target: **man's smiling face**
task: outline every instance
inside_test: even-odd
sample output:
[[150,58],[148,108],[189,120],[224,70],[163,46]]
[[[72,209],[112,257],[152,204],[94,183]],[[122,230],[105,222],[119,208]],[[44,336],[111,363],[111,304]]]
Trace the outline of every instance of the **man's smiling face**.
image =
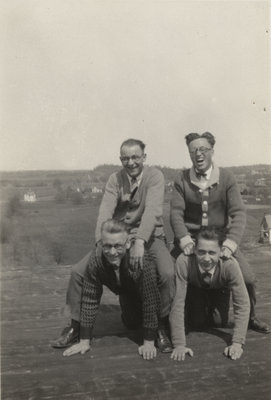
[[120,153],[120,159],[122,163],[124,169],[131,178],[135,178],[140,175],[143,169],[146,156],[143,151],[139,145],[127,146],[126,145],[121,148]]
[[221,251],[221,248],[217,240],[208,240],[201,238],[200,238],[196,246],[195,251],[196,256],[198,263],[204,271],[208,272],[209,271],[215,266],[218,264],[219,259]]
[[191,160],[193,164],[194,168],[200,172],[204,172],[208,170],[212,164],[212,159],[214,151],[207,139],[203,138],[199,138],[194,140],[190,143],[188,147],[190,155]]
[[104,231],[101,236],[102,251],[104,255],[107,260],[112,266],[117,267],[120,265],[121,261],[124,256],[129,245],[128,238],[128,233],[126,232],[111,233]]

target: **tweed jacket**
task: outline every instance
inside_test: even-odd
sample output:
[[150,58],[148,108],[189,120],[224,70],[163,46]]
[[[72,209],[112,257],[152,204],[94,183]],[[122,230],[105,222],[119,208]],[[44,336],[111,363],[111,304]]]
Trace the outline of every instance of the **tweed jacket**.
[[144,266],[143,271],[140,270],[135,273],[130,269],[129,260],[129,253],[127,252],[123,259],[119,268],[120,282],[118,284],[114,269],[105,258],[101,252],[94,250],[90,256],[83,282],[81,305],[80,330],[80,339],[92,339],[94,326],[103,290],[103,285],[107,286],[111,291],[117,295],[123,295],[130,296],[139,295],[142,303],[143,323],[143,335],[145,340],[154,340],[156,336],[156,331],[158,327],[158,316],[160,309],[160,296],[157,284],[156,270],[153,266],[152,260],[146,251],[144,258]]

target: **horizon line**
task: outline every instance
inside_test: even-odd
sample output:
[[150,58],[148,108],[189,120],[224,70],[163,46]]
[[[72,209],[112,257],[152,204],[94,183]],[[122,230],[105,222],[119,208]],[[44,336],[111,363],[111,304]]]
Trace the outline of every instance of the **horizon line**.
[[[121,165],[117,164],[107,163],[103,163],[105,164],[99,164],[91,169],[92,168],[87,168],[59,169],[24,169],[4,170],[0,170],[0,173],[6,173],[27,172],[47,172],[45,171],[52,172],[65,172],[78,171],[76,172],[85,171],[92,171],[98,167],[103,166],[108,166],[110,165],[114,167],[121,167]],[[247,164],[237,165],[225,166],[221,166],[219,167],[226,168],[244,167],[263,166],[270,166],[271,168],[271,162],[270,164],[266,163],[259,163],[255,164]],[[172,167],[163,165],[163,166],[157,164],[153,164],[150,166],[156,167],[174,169],[176,170],[186,168],[191,168],[189,167]],[[144,165],[149,166],[149,163]]]

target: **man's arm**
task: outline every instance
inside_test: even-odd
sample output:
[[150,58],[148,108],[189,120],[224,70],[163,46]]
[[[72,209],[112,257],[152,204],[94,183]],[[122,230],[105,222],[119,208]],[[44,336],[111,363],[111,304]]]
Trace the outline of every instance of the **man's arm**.
[[240,358],[243,352],[242,347],[245,343],[247,328],[249,319],[250,307],[249,297],[247,291],[241,271],[239,265],[235,259],[231,258],[230,260],[225,261],[225,273],[227,285],[231,289],[232,293],[233,308],[234,314],[234,319],[235,325],[233,331],[232,344],[224,349],[224,354],[234,360]]
[[179,239],[179,245],[186,255],[192,254],[194,249],[194,243],[187,228],[185,224],[184,217],[185,210],[186,208],[184,192],[184,183],[183,172],[180,172],[174,183],[170,211],[170,221],[172,229],[174,233],[175,238]]
[[118,197],[118,185],[117,178],[116,174],[112,174],[109,178],[106,185],[105,190],[99,210],[96,227],[95,233],[95,237],[96,243],[100,240],[101,236],[101,227],[102,223],[108,219],[112,218],[117,205]]
[[240,192],[238,185],[232,173],[228,171],[224,171],[224,175],[226,172],[226,200],[227,214],[229,218],[230,222],[226,240],[224,241],[222,254],[227,258],[229,258],[233,252],[234,253],[241,241],[242,237],[244,233],[246,222],[246,215],[245,208]]
[[157,353],[156,348],[154,343],[156,338],[158,326],[158,317],[160,310],[160,295],[159,290],[157,284],[156,267],[151,260],[147,260],[148,255],[144,261],[144,265],[141,277],[139,283],[140,287],[139,289],[141,296],[142,301],[143,317],[143,339],[144,341],[142,346],[139,346],[138,350],[140,355],[145,359],[149,360],[155,358]]
[[148,183],[143,214],[141,218],[141,222],[136,235],[136,238],[144,240],[146,242],[148,242],[157,224],[157,220],[163,216],[163,206],[164,200],[165,184],[164,177],[161,171],[153,169],[149,178]]
[[171,330],[171,336],[174,349],[171,355],[171,358],[178,361],[181,361],[185,359],[185,354],[190,354],[188,355],[193,356],[193,350],[186,348],[185,327],[185,322],[184,313],[185,301],[187,289],[188,265],[188,257],[182,254],[177,258],[176,265],[176,290],[169,318]]
[[136,234],[135,241],[134,241],[130,250],[130,256],[131,264],[134,266],[135,270],[138,266],[142,268],[143,266],[144,246],[145,242],[148,242],[157,224],[157,220],[163,216],[163,207],[165,186],[164,177],[161,171],[153,169],[149,178],[146,195],[143,216],[142,214],[140,225]]
[[98,310],[103,290],[102,282],[100,280],[97,273],[96,257],[91,257],[83,282],[81,302],[80,327],[80,342],[72,346],[63,353],[64,356],[68,356],[79,353],[84,354],[90,350],[90,342],[92,338],[92,334],[97,315]]

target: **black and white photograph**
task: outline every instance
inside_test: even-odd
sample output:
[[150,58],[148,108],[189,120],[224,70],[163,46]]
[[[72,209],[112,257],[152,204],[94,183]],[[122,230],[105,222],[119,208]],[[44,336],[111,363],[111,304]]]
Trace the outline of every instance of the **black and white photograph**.
[[1,380],[0,397],[5,400],[271,400],[271,268],[271,121],[270,117],[271,81],[270,1],[230,0],[7,0],[0,4],[1,81],[0,190]]

